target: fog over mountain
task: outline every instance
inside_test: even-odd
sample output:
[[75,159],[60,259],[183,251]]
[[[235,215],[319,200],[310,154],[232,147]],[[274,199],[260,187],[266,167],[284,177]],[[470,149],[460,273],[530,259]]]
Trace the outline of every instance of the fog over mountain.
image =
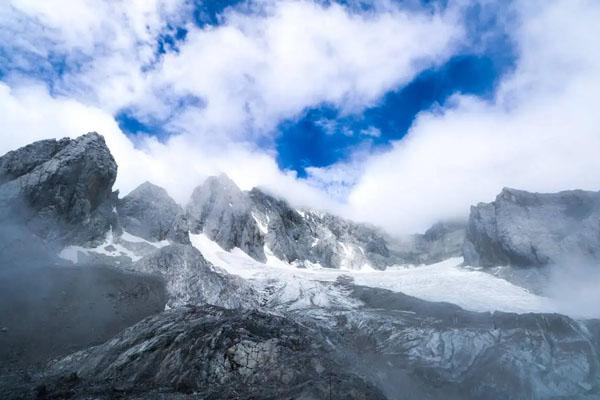
[[0,5],[0,399],[313,400],[589,400],[600,399],[600,115],[600,2],[591,0],[138,0],[5,0]]
[[[111,190],[118,170],[101,134],[89,133],[78,138],[36,142],[0,157],[2,239],[2,295],[0,344],[4,361],[0,374],[0,392],[3,398],[113,398],[116,393],[125,398],[328,398],[330,392],[345,398],[368,399],[529,398],[593,398],[600,395],[600,323],[595,296],[583,296],[598,280],[598,274],[572,260],[596,263],[599,192],[576,191],[540,195],[505,188],[493,203],[473,206],[468,221],[439,222],[424,234],[395,236],[375,227],[357,223],[317,210],[293,208],[281,199],[257,189],[242,191],[225,175],[212,177],[196,188],[189,204],[179,205],[161,188],[147,182],[123,198]],[[564,296],[565,289],[580,292],[579,296]]]

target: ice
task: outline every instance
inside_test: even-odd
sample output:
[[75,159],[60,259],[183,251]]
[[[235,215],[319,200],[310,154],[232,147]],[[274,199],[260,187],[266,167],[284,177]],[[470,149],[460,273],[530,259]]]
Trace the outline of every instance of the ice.
[[151,242],[139,237],[124,231],[121,236],[115,237],[111,228],[107,233],[104,242],[95,247],[74,246],[74,245],[63,248],[58,255],[59,257],[74,263],[79,263],[79,253],[88,254],[99,254],[114,257],[125,256],[129,258],[134,262],[142,258],[142,256],[122,245],[123,242],[136,243],[146,243],[156,248],[160,248],[169,245],[169,241],[165,240],[158,242]]
[[451,302],[467,310],[478,311],[500,311],[521,313],[534,312],[556,312],[556,308],[550,299],[532,293],[523,288],[490,274],[462,267],[462,258],[452,258],[432,265],[414,266],[397,266],[381,271],[366,267],[359,270],[343,270],[329,269],[314,265],[309,269],[301,269],[275,257],[272,253],[267,255],[267,263],[259,263],[237,248],[229,252],[224,250],[204,234],[190,236],[192,244],[199,249],[207,260],[230,273],[249,280],[262,287],[270,283],[270,290],[278,291],[279,300],[291,302],[296,306],[311,304],[323,304],[333,301],[344,301],[335,294],[322,293],[331,289],[320,282],[333,282],[341,275],[348,275],[354,278],[356,284],[399,292],[430,301]]

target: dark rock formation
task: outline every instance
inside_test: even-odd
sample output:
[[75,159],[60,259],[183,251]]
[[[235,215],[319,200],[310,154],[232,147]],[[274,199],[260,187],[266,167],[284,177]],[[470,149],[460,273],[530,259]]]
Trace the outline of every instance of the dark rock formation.
[[163,188],[154,185],[149,182],[145,182],[123,198],[118,201],[117,209],[121,225],[124,230],[132,234],[153,242],[164,240],[174,224],[176,218],[182,211],[181,207],[171,198]]
[[126,330],[105,344],[74,354],[55,363],[48,372],[49,378],[36,389],[51,399],[66,395],[72,398],[109,398],[116,393],[129,398],[173,398],[178,393],[181,399],[186,394],[192,398],[216,399],[326,399],[331,395],[341,399],[385,399],[378,390],[355,375],[348,373],[346,366],[336,363],[331,356],[332,348],[323,337],[308,329],[283,317],[256,311],[229,311],[214,307],[197,308],[189,306],[166,312],[158,316],[149,318]]
[[[280,316],[258,311],[227,310],[211,307],[182,307],[142,321],[102,345],[78,352],[54,363],[41,380],[21,385],[18,390],[31,393],[34,387],[50,399],[68,395],[72,398],[108,398],[116,394],[129,398],[210,398],[214,399],[287,398],[328,398],[331,389],[332,398],[365,398],[453,400],[466,399],[592,399],[600,395],[600,321],[577,322],[565,316],[545,314],[478,313],[465,311],[451,304],[429,302],[386,290],[355,286],[346,278],[330,285],[339,286],[360,305],[337,308],[314,307],[291,310]],[[11,391],[2,393],[10,399]]]
[[505,188],[492,203],[483,203],[471,208],[464,249],[465,264],[487,267],[501,265],[526,266],[542,266],[568,260],[591,260],[596,262],[600,261],[600,192],[589,192],[578,190],[549,194],[532,193]]
[[187,231],[193,234],[204,233],[227,250],[238,247],[256,260],[264,262],[266,258],[265,252],[270,252],[281,260],[301,266],[316,264],[330,268],[358,269],[366,265],[383,270],[389,265],[405,263],[432,263],[454,256],[460,256],[464,234],[464,226],[456,223],[442,224],[427,234],[395,238],[374,227],[357,223],[326,213],[294,209],[286,202],[255,188],[248,192],[243,192],[227,176],[221,176],[208,178],[206,182],[195,190],[184,214],[179,216],[169,238],[180,243],[189,243]]
[[84,243],[101,238],[110,226],[117,223],[113,208],[116,197],[111,190],[116,177],[117,166],[102,137],[95,133],[90,133],[76,139],[44,140],[8,153],[0,158],[0,220],[24,222],[31,233],[43,239],[57,244],[72,243]]
[[132,268],[138,271],[155,274],[159,274],[165,278],[169,295],[168,306],[174,307],[186,304],[210,304],[228,308],[251,308],[257,306],[256,295],[252,289],[243,279],[226,273],[207,262],[199,251],[190,245],[173,244],[162,248],[133,264]]

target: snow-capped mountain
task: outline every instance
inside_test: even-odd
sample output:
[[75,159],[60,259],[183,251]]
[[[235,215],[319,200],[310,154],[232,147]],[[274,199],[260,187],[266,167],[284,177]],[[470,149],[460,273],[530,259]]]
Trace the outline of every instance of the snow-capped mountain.
[[[74,398],[109,398],[115,391],[129,398],[327,398],[330,392],[343,399],[492,399],[593,398],[600,393],[600,322],[582,311],[560,316],[561,304],[515,279],[502,279],[510,272],[535,270],[574,249],[594,257],[597,249],[597,193],[577,192],[538,196],[506,188],[494,203],[473,207],[468,223],[441,222],[422,234],[394,238],[379,229],[315,210],[297,209],[262,190],[241,191],[226,175],[211,177],[195,189],[188,204],[179,205],[161,188],[147,182],[120,199],[112,187],[118,169],[101,136],[92,133],[73,140],[40,141],[0,157],[0,255],[3,293],[0,324],[10,324],[0,339],[7,365],[0,372],[0,393],[6,398],[60,397],[67,393]],[[21,323],[13,309],[25,309],[32,303],[52,319],[52,326],[65,322],[61,339],[43,337],[39,318]],[[86,330],[89,315],[98,315],[103,329]],[[20,368],[28,368],[35,378],[14,372]],[[35,350],[23,344],[28,340],[37,343]],[[36,364],[56,358],[49,366]]]

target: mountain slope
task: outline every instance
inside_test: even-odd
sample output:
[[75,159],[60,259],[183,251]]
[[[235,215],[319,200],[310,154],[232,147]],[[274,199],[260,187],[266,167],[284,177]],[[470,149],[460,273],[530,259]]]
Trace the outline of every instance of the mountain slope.
[[513,189],[505,188],[492,203],[482,203],[471,208],[464,250],[466,264],[488,267],[500,265],[511,265],[523,267],[537,267],[569,261],[590,261],[597,264],[600,260],[600,192],[591,192],[578,190],[549,194],[530,193]]
[[[190,203],[180,209],[161,188],[147,183],[119,201],[111,188],[117,170],[101,137],[93,133],[78,139],[37,143],[0,158],[3,229],[9,244],[1,247],[3,261],[0,285],[5,288],[0,320],[10,322],[0,335],[33,342],[48,327],[58,360],[46,368],[36,367],[24,374],[10,366],[0,369],[0,398],[213,398],[380,399],[587,399],[600,397],[600,321],[526,311],[557,311],[556,304],[482,270],[461,266],[460,249],[465,232],[462,223],[439,223],[423,234],[394,238],[375,228],[312,210],[300,210],[258,189],[244,192],[225,176],[213,177],[195,190]],[[534,231],[521,228],[522,220],[536,226],[536,218],[560,209],[571,220],[593,224],[594,209],[584,205],[564,210],[541,200],[524,204],[510,198],[502,213],[488,214],[484,205],[482,224],[469,225],[469,241],[478,252],[487,249],[477,244],[488,243],[505,252],[504,236],[487,235],[500,225],[516,223],[508,232],[529,243],[539,239]],[[66,321],[65,332],[77,324],[77,347],[98,344],[71,354],[55,336],[63,332],[56,325]],[[14,307],[46,324],[18,327]],[[585,229],[579,243],[594,243],[593,230]],[[40,291],[33,278],[70,284],[51,284]],[[114,328],[134,324],[102,343]],[[18,293],[30,293],[38,302],[21,301]],[[10,292],[17,282],[26,282],[25,291]],[[13,219],[6,210],[27,206]],[[108,318],[93,318],[106,310]],[[167,302],[169,310],[157,313]]]

